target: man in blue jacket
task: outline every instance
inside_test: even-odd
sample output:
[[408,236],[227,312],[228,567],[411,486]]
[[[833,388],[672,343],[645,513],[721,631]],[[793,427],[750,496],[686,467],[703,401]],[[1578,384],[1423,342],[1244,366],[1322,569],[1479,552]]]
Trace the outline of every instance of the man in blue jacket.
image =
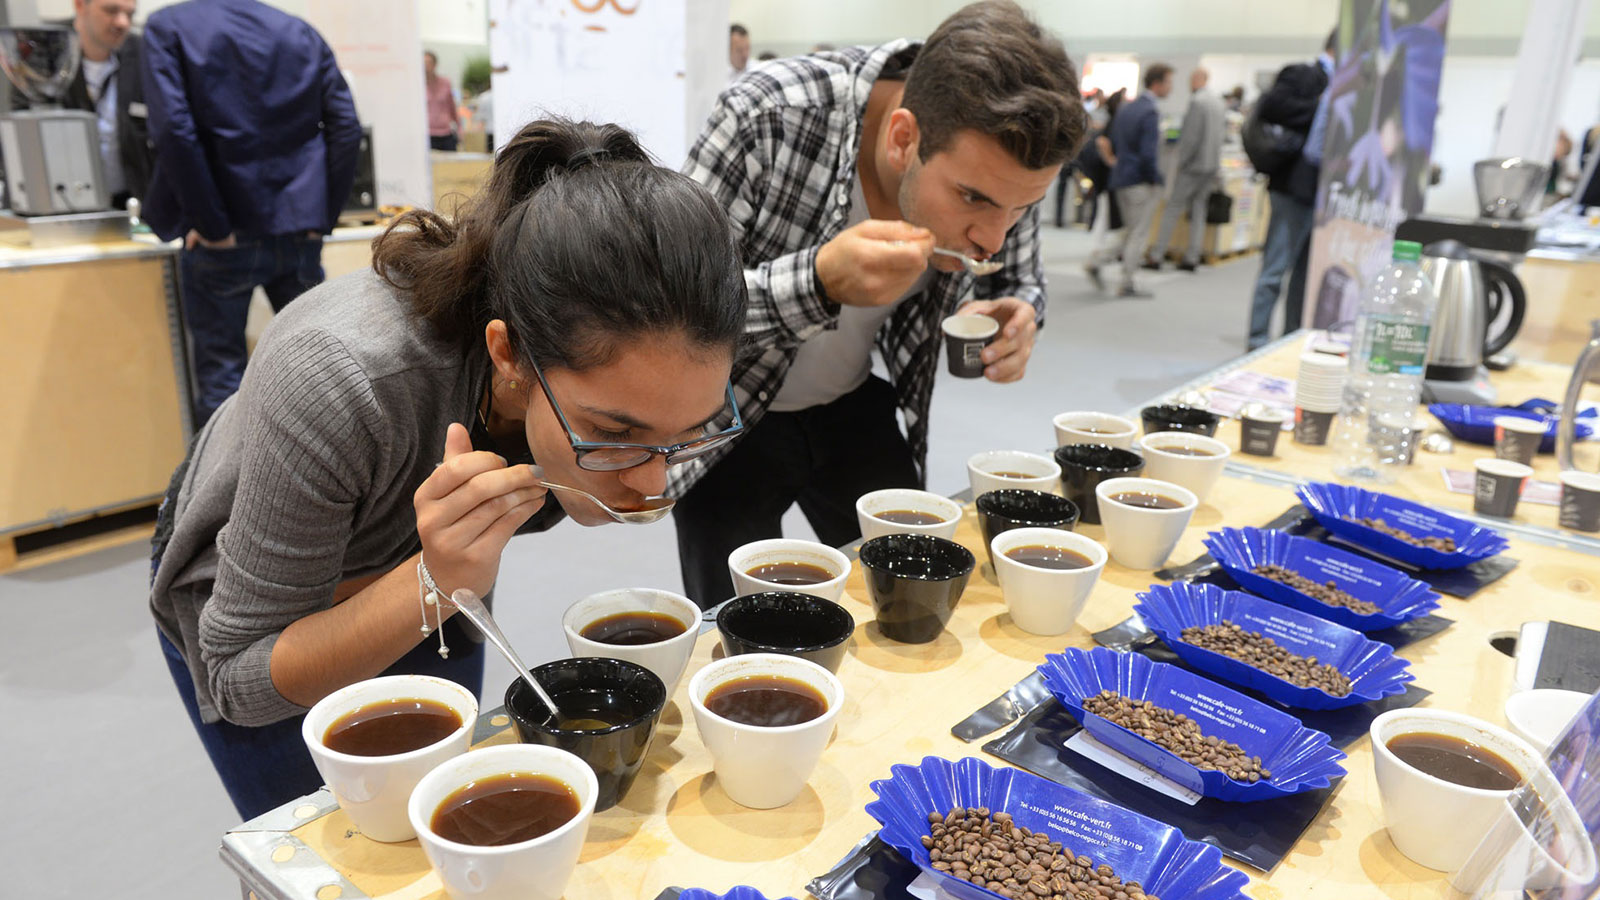
[[1098,288],[1105,288],[1099,267],[1116,259],[1120,250],[1123,275],[1118,297],[1148,298],[1153,295],[1135,286],[1134,274],[1143,261],[1149,244],[1151,227],[1163,180],[1158,167],[1160,128],[1157,101],[1171,93],[1172,66],[1157,62],[1148,68],[1143,79],[1145,90],[1136,100],[1122,107],[1112,121],[1109,134],[1115,159],[1109,183],[1120,208],[1125,227],[1121,234],[1109,231],[1085,266],[1085,271]]
[[255,0],[191,0],[153,12],[145,25],[144,90],[156,160],[142,215],[161,239],[185,238],[180,258],[180,279],[197,383],[194,426],[197,430],[237,387],[246,365],[245,323],[254,287],[262,286],[276,311],[324,278],[320,257],[322,236],[332,230],[354,181],[361,131],[351,96],[327,43],[310,24]]

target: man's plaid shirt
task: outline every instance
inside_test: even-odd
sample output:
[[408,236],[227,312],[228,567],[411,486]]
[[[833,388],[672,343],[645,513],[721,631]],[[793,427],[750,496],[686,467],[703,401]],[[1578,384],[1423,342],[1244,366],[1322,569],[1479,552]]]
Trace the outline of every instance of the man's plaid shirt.
[[[726,90],[692,148],[682,171],[707,187],[727,210],[745,262],[749,304],[744,341],[732,372],[736,397],[747,425],[759,421],[781,386],[801,343],[838,323],[839,305],[824,298],[814,267],[817,249],[846,228],[868,96],[886,63],[919,43],[902,40],[875,47],[858,47],[759,64]],[[1045,296],[1036,206],[1013,227],[1000,251],[1005,267],[989,277],[937,272],[924,291],[900,304],[875,339],[894,386],[918,470],[925,477],[929,407],[942,344],[940,322],[968,298],[1017,297],[1035,306],[1042,321]],[[673,493],[682,494],[724,451],[673,468]]]

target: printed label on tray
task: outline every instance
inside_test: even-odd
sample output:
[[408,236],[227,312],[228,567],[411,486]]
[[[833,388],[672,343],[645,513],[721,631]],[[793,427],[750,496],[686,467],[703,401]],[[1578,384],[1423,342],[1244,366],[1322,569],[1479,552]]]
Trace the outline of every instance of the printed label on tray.
[[1066,748],[1128,779],[1188,805],[1195,805],[1203,795],[1110,748],[1085,731],[1081,729],[1064,743]]
[[1381,507],[1375,517],[1384,519],[1391,525],[1419,536],[1441,535],[1454,536],[1457,530],[1447,522],[1422,510],[1411,507]]
[[[1254,736],[1265,736],[1268,730],[1265,726],[1248,718],[1243,709],[1197,691],[1189,694],[1172,686],[1170,695],[1186,702],[1191,708],[1178,710],[1196,720],[1204,733],[1235,741],[1248,750],[1254,743],[1249,739]],[[1223,726],[1222,732],[1208,726],[1208,721]],[[1242,730],[1248,735],[1240,735]]]
[[1330,651],[1340,650],[1339,643],[1319,634],[1313,626],[1305,623],[1293,622],[1274,616],[1264,616],[1241,611],[1234,614],[1234,621],[1240,625],[1274,639],[1287,648],[1301,655],[1327,656]]
[[1330,556],[1318,552],[1321,548],[1314,545],[1301,545],[1300,561],[1315,567],[1316,572],[1294,565],[1289,566],[1304,576],[1320,582],[1332,579],[1337,581],[1340,588],[1348,590],[1352,587],[1374,589],[1383,587],[1392,577],[1375,577],[1367,572],[1367,564]]

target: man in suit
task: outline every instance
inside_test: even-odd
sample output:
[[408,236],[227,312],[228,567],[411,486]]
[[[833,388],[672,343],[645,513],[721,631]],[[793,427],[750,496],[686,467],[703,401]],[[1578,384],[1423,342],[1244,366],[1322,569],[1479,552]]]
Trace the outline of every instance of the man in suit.
[[[130,197],[142,197],[149,182],[153,154],[148,140],[147,111],[143,96],[140,36],[132,32],[132,19],[136,10],[135,0],[74,0],[74,17],[70,24],[78,36],[82,61],[63,99],[63,108],[95,112],[99,121],[100,155],[112,208],[122,208]],[[13,88],[12,108],[28,109],[29,101]]]
[[1206,87],[1209,76],[1205,68],[1196,68],[1191,75],[1191,100],[1183,121],[1176,151],[1176,172],[1172,188],[1168,196],[1157,241],[1151,257],[1146,260],[1144,268],[1159,270],[1180,215],[1187,210],[1189,218],[1189,241],[1184,257],[1178,268],[1190,272],[1195,271],[1201,255],[1206,217],[1207,198],[1216,183],[1225,128],[1223,102]]
[[309,23],[254,0],[191,0],[155,11],[145,28],[145,94],[150,112],[150,131],[157,155],[143,217],[163,240],[184,237],[180,276],[197,384],[195,423],[197,429],[237,387],[246,365],[245,323],[254,287],[261,286],[276,311],[324,278],[320,257],[322,236],[332,230],[355,179],[361,131],[351,95],[328,44]]
[[1136,100],[1123,106],[1112,121],[1109,135],[1115,158],[1109,185],[1121,210],[1125,228],[1121,234],[1109,232],[1086,265],[1085,271],[1098,288],[1104,287],[1099,267],[1115,260],[1120,250],[1123,276],[1118,296],[1125,298],[1151,298],[1151,293],[1137,287],[1133,276],[1145,256],[1155,207],[1163,180],[1158,167],[1160,140],[1158,101],[1170,94],[1172,66],[1156,62],[1148,68],[1143,79],[1145,90]]

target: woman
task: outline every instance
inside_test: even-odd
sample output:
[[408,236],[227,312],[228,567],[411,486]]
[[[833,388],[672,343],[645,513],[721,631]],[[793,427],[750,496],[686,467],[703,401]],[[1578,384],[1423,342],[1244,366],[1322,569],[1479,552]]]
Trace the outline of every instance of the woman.
[[452,608],[445,602],[418,615],[428,578],[445,595],[460,587],[487,594],[512,533],[544,530],[565,514],[588,526],[610,521],[595,505],[562,491],[548,498],[527,464],[537,460],[548,480],[585,489],[613,507],[631,507],[665,490],[667,466],[730,440],[740,430],[728,378],[746,303],[743,273],[723,209],[693,180],[651,164],[630,134],[618,127],[544,120],[527,126],[500,152],[486,187],[454,224],[428,212],[407,213],[375,241],[373,270],[326,283],[294,301],[267,329],[237,393],[202,430],[170,489],[155,539],[151,604],[172,674],[204,744],[241,815],[250,819],[320,785],[298,730],[304,710],[341,686],[388,672],[437,673],[481,692],[482,646],[444,627],[448,656],[423,638]]

